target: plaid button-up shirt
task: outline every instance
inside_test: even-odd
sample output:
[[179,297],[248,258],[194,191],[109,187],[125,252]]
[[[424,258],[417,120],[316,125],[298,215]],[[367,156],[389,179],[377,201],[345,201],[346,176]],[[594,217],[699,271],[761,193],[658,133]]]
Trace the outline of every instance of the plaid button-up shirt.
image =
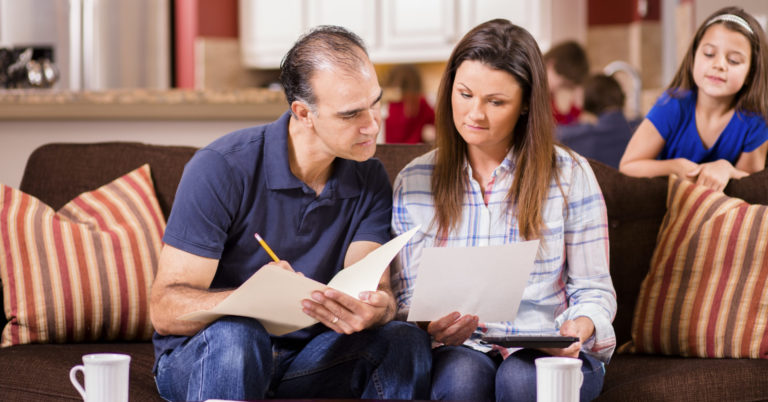
[[[557,158],[560,186],[553,181],[550,185],[549,195],[542,210],[544,225],[533,270],[529,277],[516,318],[513,322],[482,323],[464,345],[486,353],[493,348],[481,342],[483,337],[513,334],[532,335],[555,335],[564,321],[583,316],[590,318],[595,326],[595,333],[581,349],[607,363],[616,347],[612,321],[616,311],[616,298],[609,272],[608,235],[606,208],[598,183],[586,160],[578,155],[572,155],[558,147]],[[392,279],[400,316],[405,316],[410,304],[422,249],[426,247],[449,246],[479,246],[498,245],[522,241],[515,210],[507,201],[507,193],[513,181],[515,162],[511,152],[494,171],[484,194],[480,186],[472,177],[471,167],[466,162],[463,171],[468,179],[459,227],[439,244],[436,240],[435,213],[430,184],[435,155],[434,150],[415,159],[402,170],[395,181],[392,228],[396,236],[422,224],[419,231],[400,253],[396,261]],[[494,347],[506,357],[512,350]]]

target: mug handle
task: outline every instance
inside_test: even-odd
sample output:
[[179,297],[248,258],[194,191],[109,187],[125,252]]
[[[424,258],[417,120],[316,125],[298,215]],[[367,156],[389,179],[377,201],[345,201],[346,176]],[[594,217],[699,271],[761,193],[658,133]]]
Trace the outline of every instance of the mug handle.
[[70,373],[70,379],[73,385],[80,394],[85,401],[86,399],[86,394],[84,389],[79,382],[76,377],[77,371],[81,371],[85,376],[84,369],[84,365],[78,365],[71,368]]

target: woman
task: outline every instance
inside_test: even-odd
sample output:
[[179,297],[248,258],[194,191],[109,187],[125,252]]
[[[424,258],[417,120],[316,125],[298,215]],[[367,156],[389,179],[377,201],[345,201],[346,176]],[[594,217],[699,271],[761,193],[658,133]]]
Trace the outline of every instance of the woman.
[[[477,26],[459,42],[451,55],[438,92],[436,127],[438,148],[412,161],[396,178],[392,228],[398,235],[420,224],[423,228],[401,252],[394,278],[400,313],[405,314],[409,307],[421,252],[424,247],[496,245],[534,239],[541,240],[538,253],[514,322],[479,323],[477,316],[454,312],[424,325],[438,347],[433,349],[433,374],[432,399],[501,400],[536,400],[535,358],[551,355],[581,358],[584,381],[581,390],[582,399],[594,399],[601,391],[605,363],[609,360],[616,343],[611,323],[617,306],[608,268],[608,241],[605,205],[596,180],[585,159],[554,145],[554,128],[544,65],[536,42],[527,31],[500,18]],[[558,333],[580,339],[565,349],[507,349],[482,342],[483,337],[512,334],[549,335]]]

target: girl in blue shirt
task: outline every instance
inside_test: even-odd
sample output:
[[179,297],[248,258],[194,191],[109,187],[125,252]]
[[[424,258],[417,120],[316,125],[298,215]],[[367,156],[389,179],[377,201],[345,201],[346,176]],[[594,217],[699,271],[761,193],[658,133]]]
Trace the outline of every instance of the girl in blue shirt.
[[764,168],[768,146],[768,70],[768,53],[765,34],[758,22],[741,8],[727,7],[713,13],[697,31],[685,58],[668,89],[657,102],[637,129],[627,147],[620,163],[620,171],[628,175],[650,177],[674,174],[719,191],[723,190],[731,178],[741,178]]

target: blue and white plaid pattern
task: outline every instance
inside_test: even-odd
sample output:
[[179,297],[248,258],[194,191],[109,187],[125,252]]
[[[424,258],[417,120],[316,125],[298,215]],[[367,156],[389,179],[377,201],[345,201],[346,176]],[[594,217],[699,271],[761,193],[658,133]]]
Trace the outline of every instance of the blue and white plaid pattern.
[[[492,348],[479,342],[483,337],[513,334],[547,335],[556,334],[564,321],[582,316],[590,318],[595,326],[595,335],[583,345],[583,350],[607,363],[615,347],[615,338],[612,321],[616,311],[616,298],[609,272],[608,228],[605,203],[595,176],[585,159],[577,155],[573,156],[557,147],[557,165],[560,176],[560,187],[553,181],[543,210],[544,224],[534,268],[528,280],[516,318],[513,322],[482,323],[465,345],[487,353]],[[396,260],[392,278],[400,317],[407,316],[422,248],[439,246],[476,246],[497,245],[522,241],[514,211],[506,200],[508,190],[512,184],[515,164],[511,151],[494,171],[486,193],[488,200],[486,207],[480,186],[472,177],[471,167],[465,162],[464,173],[470,179],[466,189],[462,218],[457,230],[440,244],[436,243],[436,228],[433,221],[435,214],[430,184],[435,155],[434,150],[415,159],[402,170],[395,181],[392,228],[397,236],[418,225],[423,227],[404,248]]]

